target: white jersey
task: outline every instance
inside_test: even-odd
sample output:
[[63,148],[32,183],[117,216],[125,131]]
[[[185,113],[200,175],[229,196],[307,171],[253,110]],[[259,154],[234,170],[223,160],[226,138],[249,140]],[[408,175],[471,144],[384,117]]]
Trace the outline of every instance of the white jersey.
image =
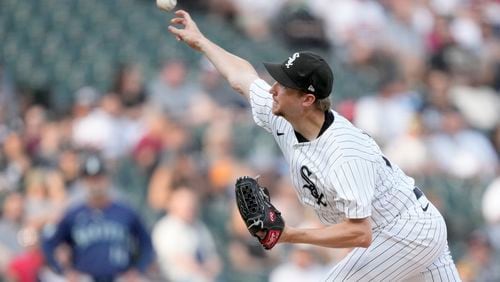
[[331,281],[461,281],[448,249],[446,226],[444,220],[438,210],[430,203],[419,189],[414,187],[414,180],[403,173],[399,168],[384,157],[374,140],[336,112],[332,111],[333,121],[319,137],[309,142],[299,142],[291,124],[281,117],[272,114],[272,96],[269,92],[270,87],[265,81],[258,79],[250,87],[250,101],[255,122],[273,135],[289,164],[292,181],[302,204],[312,207],[323,222],[327,224],[339,223],[347,219],[368,218],[371,222],[373,235],[371,245],[367,248],[354,248],[348,256],[335,265],[324,280]]
[[309,142],[299,142],[291,125],[282,117],[273,115],[271,110],[273,101],[269,91],[270,86],[264,80],[256,80],[250,88],[250,98],[253,116],[256,123],[271,133],[275,139],[290,166],[291,178],[301,203],[313,208],[322,222],[329,224],[339,223],[348,218],[363,218],[370,217],[374,229],[386,225],[402,212],[415,205],[414,180],[403,173],[396,165],[389,162],[383,155],[379,147],[370,136],[354,126],[342,116],[333,111],[334,121],[318,138]]

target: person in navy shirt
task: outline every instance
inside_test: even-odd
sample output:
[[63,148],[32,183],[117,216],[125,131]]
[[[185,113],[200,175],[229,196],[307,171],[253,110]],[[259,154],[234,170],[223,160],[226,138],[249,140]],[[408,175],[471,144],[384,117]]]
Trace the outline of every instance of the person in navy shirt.
[[[55,271],[71,281],[77,279],[84,275],[90,276],[95,282],[114,281],[118,278],[123,278],[130,281],[137,280],[145,272],[154,259],[154,253],[150,235],[145,228],[136,212],[127,206],[115,200],[110,195],[110,184],[103,161],[98,155],[93,154],[86,157],[82,167],[82,183],[86,190],[86,201],[69,209],[65,214],[54,230],[45,232],[43,243],[43,251],[48,265]],[[67,244],[72,252],[69,266],[61,264],[56,258],[55,249],[62,244]]]

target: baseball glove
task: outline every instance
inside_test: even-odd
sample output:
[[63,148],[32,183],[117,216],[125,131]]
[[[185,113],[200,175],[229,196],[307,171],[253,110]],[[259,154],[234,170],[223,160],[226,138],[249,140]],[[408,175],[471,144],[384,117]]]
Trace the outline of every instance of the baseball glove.
[[237,179],[235,186],[236,198],[237,205],[241,216],[251,234],[259,239],[259,241],[266,250],[272,249],[278,241],[282,233],[285,224],[280,212],[271,204],[269,194],[266,188],[259,185],[256,179],[246,176]]

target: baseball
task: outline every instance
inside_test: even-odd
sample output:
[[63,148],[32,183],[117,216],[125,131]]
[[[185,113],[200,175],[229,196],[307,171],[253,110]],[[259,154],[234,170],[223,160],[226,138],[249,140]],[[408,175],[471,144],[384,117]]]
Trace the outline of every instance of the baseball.
[[157,7],[165,11],[170,11],[176,6],[177,2],[177,0],[156,0],[156,3]]

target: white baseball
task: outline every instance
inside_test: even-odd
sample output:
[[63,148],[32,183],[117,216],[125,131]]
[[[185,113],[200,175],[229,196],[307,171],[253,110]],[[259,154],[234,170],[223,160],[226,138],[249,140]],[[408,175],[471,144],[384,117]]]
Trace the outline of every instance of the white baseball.
[[176,6],[177,2],[177,0],[156,0],[156,3],[157,7],[161,9],[166,11],[170,11]]

